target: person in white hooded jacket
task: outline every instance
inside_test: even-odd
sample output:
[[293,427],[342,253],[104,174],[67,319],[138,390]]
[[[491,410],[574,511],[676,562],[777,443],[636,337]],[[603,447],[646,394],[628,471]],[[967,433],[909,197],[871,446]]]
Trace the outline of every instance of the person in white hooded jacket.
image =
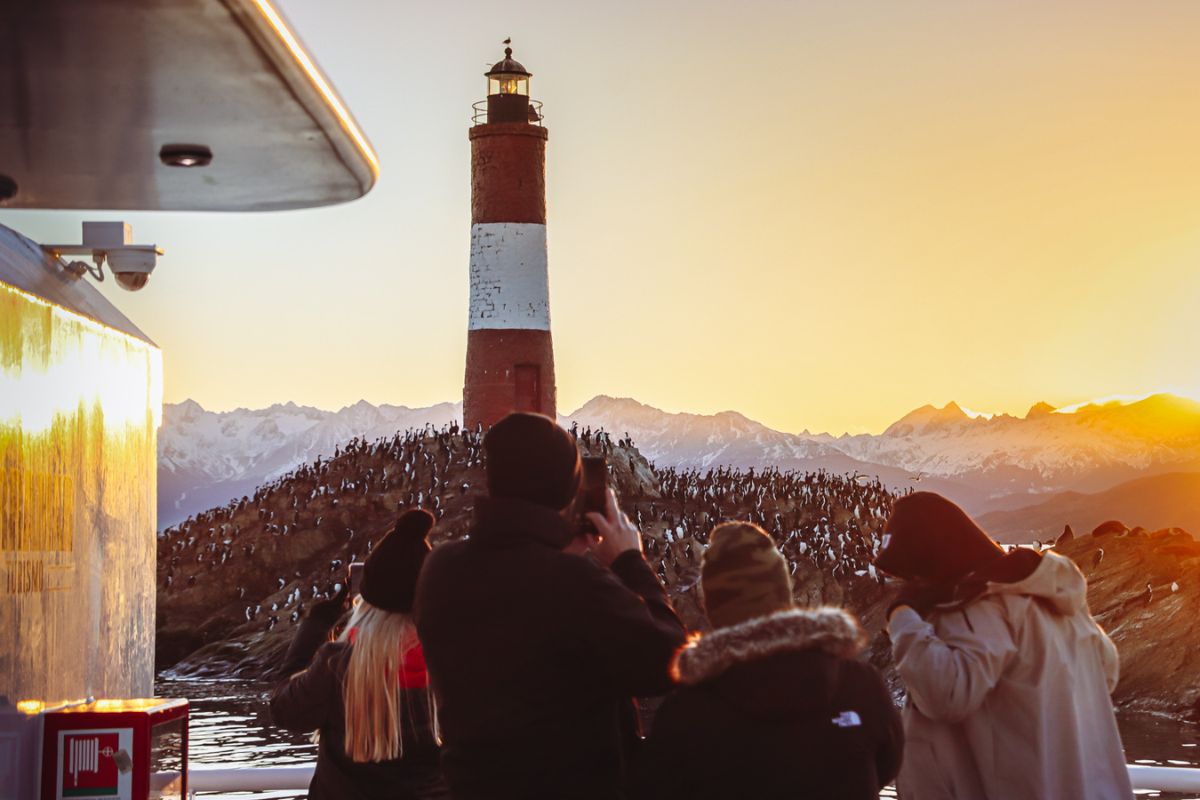
[[903,716],[907,751],[896,785],[901,798],[920,800],[1128,800],[1133,794],[1111,700],[1120,673],[1116,647],[1088,612],[1085,578],[1070,558],[1020,547],[1007,554],[956,505],[935,493],[917,492],[897,500],[875,566],[905,582],[889,612],[888,629],[898,672],[909,694]]

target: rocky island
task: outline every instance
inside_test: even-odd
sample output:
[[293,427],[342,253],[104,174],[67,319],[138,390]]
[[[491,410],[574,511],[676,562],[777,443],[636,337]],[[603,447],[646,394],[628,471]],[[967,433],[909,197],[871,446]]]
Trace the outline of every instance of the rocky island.
[[[351,561],[364,559],[405,507],[422,505],[439,517],[434,544],[466,534],[476,496],[484,484],[483,457],[478,435],[449,426],[438,430],[429,427],[370,442],[355,440],[331,457],[300,468],[242,499],[197,515],[161,533],[158,545],[157,666],[182,675],[271,677],[305,608],[336,591]],[[627,438],[616,442],[601,430],[578,433],[583,450],[608,455],[612,481],[625,509],[640,520],[648,557],[663,579],[681,616],[693,629],[705,626],[696,591],[700,553],[708,530],[721,518],[752,518],[770,532],[790,562],[798,604],[844,604],[859,614],[872,638],[869,659],[892,675],[883,615],[891,594],[869,564],[894,496],[880,484],[862,476],[718,470],[681,472],[655,469]],[[1175,713],[1190,712],[1200,698],[1200,662],[1188,657],[1200,642],[1196,611],[1200,596],[1200,543],[1180,528],[1152,532],[1113,521],[1085,535],[1064,534],[1054,547],[1077,563],[1089,580],[1089,606],[1120,648],[1123,675],[1115,697],[1120,707]]]

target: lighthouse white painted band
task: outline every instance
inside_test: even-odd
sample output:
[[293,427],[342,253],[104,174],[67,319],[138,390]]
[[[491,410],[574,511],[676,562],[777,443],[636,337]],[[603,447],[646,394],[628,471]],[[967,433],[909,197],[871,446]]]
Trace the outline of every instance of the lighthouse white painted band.
[[507,329],[550,330],[546,238],[546,225],[533,223],[481,223],[472,225],[470,268],[470,311],[469,330]]

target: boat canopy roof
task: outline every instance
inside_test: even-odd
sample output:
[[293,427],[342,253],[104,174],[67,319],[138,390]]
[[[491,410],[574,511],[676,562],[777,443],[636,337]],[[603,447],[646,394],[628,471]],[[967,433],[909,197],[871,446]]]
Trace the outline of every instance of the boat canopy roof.
[[12,208],[253,211],[310,207],[355,200],[370,191],[378,174],[377,158],[353,116],[269,0],[28,0],[0,5],[0,192],[11,195],[2,205]]

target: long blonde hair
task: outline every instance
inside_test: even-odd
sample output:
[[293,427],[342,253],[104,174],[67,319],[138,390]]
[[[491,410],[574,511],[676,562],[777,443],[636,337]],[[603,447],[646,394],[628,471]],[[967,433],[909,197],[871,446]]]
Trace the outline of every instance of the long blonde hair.
[[401,690],[400,678],[405,656],[419,643],[410,614],[386,611],[371,605],[360,596],[356,600],[352,617],[339,639],[353,642],[343,687],[345,714],[345,752],[355,763],[376,762],[400,758],[404,751],[402,716],[402,704],[412,714],[415,702],[424,703],[434,740],[440,739],[433,695],[429,688]]

